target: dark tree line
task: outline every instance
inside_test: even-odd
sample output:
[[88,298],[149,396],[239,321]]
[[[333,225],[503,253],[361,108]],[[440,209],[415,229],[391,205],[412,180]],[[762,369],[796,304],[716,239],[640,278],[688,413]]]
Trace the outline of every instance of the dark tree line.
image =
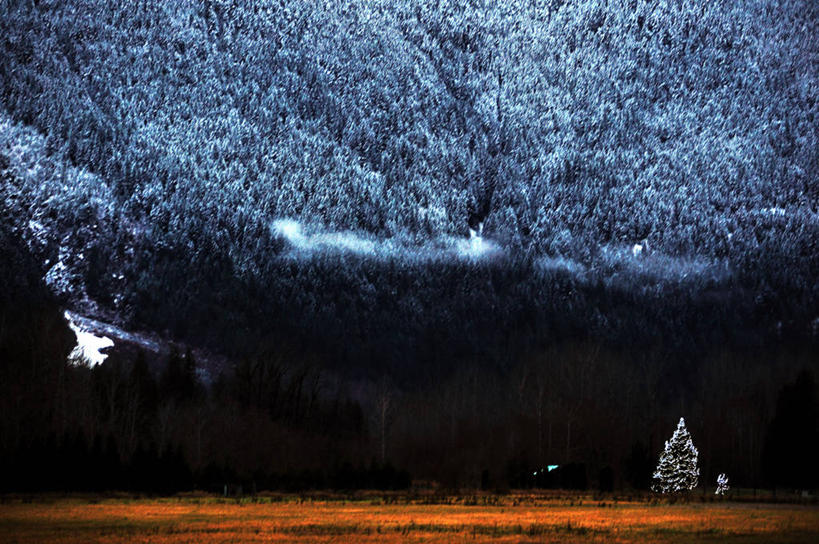
[[[648,341],[638,346],[614,346],[590,337],[569,338],[536,348],[501,367],[464,364],[432,371],[411,381],[387,372],[377,379],[342,373],[327,361],[283,343],[267,343],[205,382],[200,377],[204,368],[187,349],[171,349],[159,356],[117,348],[103,364],[91,368],[65,360],[71,343],[56,303],[36,280],[23,287],[24,267],[3,269],[6,284],[16,282],[15,297],[1,299],[0,460],[3,491],[94,491],[119,489],[163,494],[193,488],[221,492],[227,484],[231,489],[406,488],[413,479],[439,482],[442,486],[500,490],[516,487],[646,489],[664,439],[678,414],[684,414],[701,455],[702,480],[708,484],[721,472],[729,473],[735,486],[816,488],[817,476],[813,461],[817,443],[816,345],[805,342],[712,350],[694,360],[675,356]],[[27,255],[7,236],[3,248],[14,264]],[[8,323],[21,325],[8,335]]]
[[[412,479],[437,482],[447,488],[481,488],[489,490],[534,487],[588,489],[646,489],[674,414],[686,413],[700,456],[703,483],[711,485],[718,472],[729,472],[736,487],[815,488],[819,482],[813,460],[817,445],[816,384],[812,371],[804,370],[783,386],[778,383],[804,363],[815,367],[815,361],[791,352],[777,381],[769,381],[768,357],[751,362],[736,353],[709,360],[688,392],[679,391],[664,400],[659,371],[648,368],[650,357],[628,362],[614,354],[571,345],[515,367],[506,377],[485,369],[461,369],[442,381],[402,390],[389,382],[373,384],[355,396],[336,382],[336,391],[317,366],[306,367],[266,357],[239,365],[207,387],[184,369],[192,358],[171,353],[154,373],[142,354],[129,361],[115,355],[95,369],[54,362],[62,378],[44,385],[26,377],[26,387],[38,395],[18,395],[12,407],[8,398],[15,389],[6,363],[3,386],[2,488],[7,491],[93,491],[116,490],[165,493],[197,488],[221,493],[224,488],[296,490],[312,489],[406,488]],[[748,374],[739,380],[733,372],[740,363]],[[46,415],[38,420],[30,419],[35,409]]]
[[[0,335],[2,453],[14,488],[126,486],[160,491],[234,481],[274,487],[404,485],[407,477],[386,464],[453,486],[524,486],[552,460],[564,468],[535,478],[535,485],[643,487],[667,427],[684,414],[702,450],[706,481],[720,470],[749,485],[796,485],[804,460],[787,461],[799,428],[811,428],[810,378],[795,378],[802,367],[816,372],[819,237],[817,178],[816,8],[811,2],[555,2],[507,4],[401,2],[274,3],[251,0],[202,2],[11,2],[0,6],[0,184],[2,270]],[[182,344],[209,348],[235,362],[207,384],[198,379],[197,362],[185,348],[151,358],[120,352],[94,370],[65,363],[71,339],[56,308],[90,300],[132,327],[165,332]],[[368,256],[336,247],[301,250],[272,226],[281,218],[298,219],[308,236],[352,236],[398,248]],[[503,249],[491,258],[461,258],[451,250],[479,226]],[[637,260],[628,249],[640,239],[653,249]],[[141,477],[121,481],[110,474],[130,471]]]
[[[187,348],[169,348],[161,356],[118,347],[103,364],[92,368],[66,361],[73,341],[55,299],[41,282],[42,267],[5,221],[0,226],[2,256],[0,302],[0,477],[4,490],[95,490],[116,488],[160,493],[196,487],[220,492],[226,483],[259,489],[405,487],[411,478],[437,481],[446,486],[497,489],[538,486],[645,489],[664,439],[680,414],[685,416],[701,456],[704,483],[727,471],[736,486],[816,487],[816,471],[812,464],[817,442],[817,340],[782,332],[762,338],[747,337],[713,314],[718,305],[680,305],[676,316],[672,300],[644,306],[644,316],[634,310],[631,290],[601,289],[595,294],[606,314],[646,325],[643,333],[626,327],[614,336],[553,318],[549,338],[533,344],[531,322],[519,321],[525,341],[507,336],[505,348],[479,354],[471,336],[449,348],[463,357],[437,366],[410,359],[441,348],[457,325],[451,320],[426,329],[407,320],[429,341],[404,359],[417,365],[410,370],[354,362],[370,349],[395,350],[400,334],[391,336],[393,320],[382,323],[383,329],[344,331],[345,351],[304,340],[313,328],[287,339],[303,322],[257,343],[220,370],[204,365]],[[652,320],[672,320],[668,337],[652,335]],[[509,269],[485,268],[484,276],[508,284]],[[509,315],[500,313],[472,319],[489,327]],[[335,307],[313,326],[328,327]],[[556,274],[551,284],[558,294],[561,281],[571,282]],[[339,364],[332,354],[347,354],[347,364]],[[542,472],[550,464],[561,465],[557,471]],[[687,341],[697,348],[681,349]]]

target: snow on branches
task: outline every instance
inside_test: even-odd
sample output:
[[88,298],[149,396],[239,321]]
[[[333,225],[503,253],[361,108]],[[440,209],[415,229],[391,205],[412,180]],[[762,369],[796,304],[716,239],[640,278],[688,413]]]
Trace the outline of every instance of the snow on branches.
[[677,428],[670,440],[666,441],[664,452],[660,455],[659,463],[653,475],[654,481],[651,489],[656,492],[669,493],[685,492],[697,486],[699,474],[698,461],[698,452],[685,425],[684,418],[680,418]]

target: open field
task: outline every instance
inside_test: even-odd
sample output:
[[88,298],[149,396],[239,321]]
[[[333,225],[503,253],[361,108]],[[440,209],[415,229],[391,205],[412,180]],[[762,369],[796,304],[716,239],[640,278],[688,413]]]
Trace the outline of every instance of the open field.
[[355,500],[321,500],[279,496],[237,500],[200,497],[161,499],[140,499],[42,498],[34,500],[7,499],[0,504],[0,541],[7,543],[114,543],[137,542],[166,543],[289,542],[312,543],[347,542],[413,542],[436,543],[473,542],[615,542],[620,543],[643,542],[681,543],[696,542],[794,542],[819,542],[819,506],[733,502],[668,504],[643,502],[576,500],[513,495],[509,496],[482,496],[474,500],[458,500],[453,503],[423,504],[418,500],[399,504],[377,496]]

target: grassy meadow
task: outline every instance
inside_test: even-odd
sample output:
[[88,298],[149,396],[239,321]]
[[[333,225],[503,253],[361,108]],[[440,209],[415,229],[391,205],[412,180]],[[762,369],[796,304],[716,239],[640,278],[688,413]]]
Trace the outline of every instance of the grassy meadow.
[[290,542],[317,543],[344,542],[414,542],[437,543],[468,542],[582,542],[656,542],[661,543],[720,542],[810,543],[819,541],[819,508],[815,505],[727,502],[681,502],[635,501],[574,496],[511,495],[500,496],[486,495],[437,499],[358,495],[344,499],[326,496],[299,497],[271,496],[246,499],[223,499],[206,495],[164,499],[68,497],[6,498],[0,505],[0,541],[8,543],[164,543]]

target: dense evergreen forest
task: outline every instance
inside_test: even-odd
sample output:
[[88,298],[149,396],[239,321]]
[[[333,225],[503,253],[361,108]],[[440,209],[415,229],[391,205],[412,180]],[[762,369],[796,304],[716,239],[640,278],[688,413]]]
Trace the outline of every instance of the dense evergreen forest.
[[[738,485],[817,486],[816,469],[790,450],[816,451],[819,355],[819,6],[810,0],[400,1],[145,0],[133,2],[6,0],[0,2],[0,360],[2,485],[9,489],[141,488],[160,492],[241,482],[260,487],[402,487],[412,477],[471,487],[549,485],[645,488],[662,441],[682,414],[702,454],[705,480],[727,471]],[[66,308],[131,329],[154,331],[167,342],[159,354],[118,347],[99,367],[66,360],[73,340],[61,316]],[[526,476],[548,463],[570,467],[546,483]],[[214,353],[229,363],[215,368],[187,347]]]

